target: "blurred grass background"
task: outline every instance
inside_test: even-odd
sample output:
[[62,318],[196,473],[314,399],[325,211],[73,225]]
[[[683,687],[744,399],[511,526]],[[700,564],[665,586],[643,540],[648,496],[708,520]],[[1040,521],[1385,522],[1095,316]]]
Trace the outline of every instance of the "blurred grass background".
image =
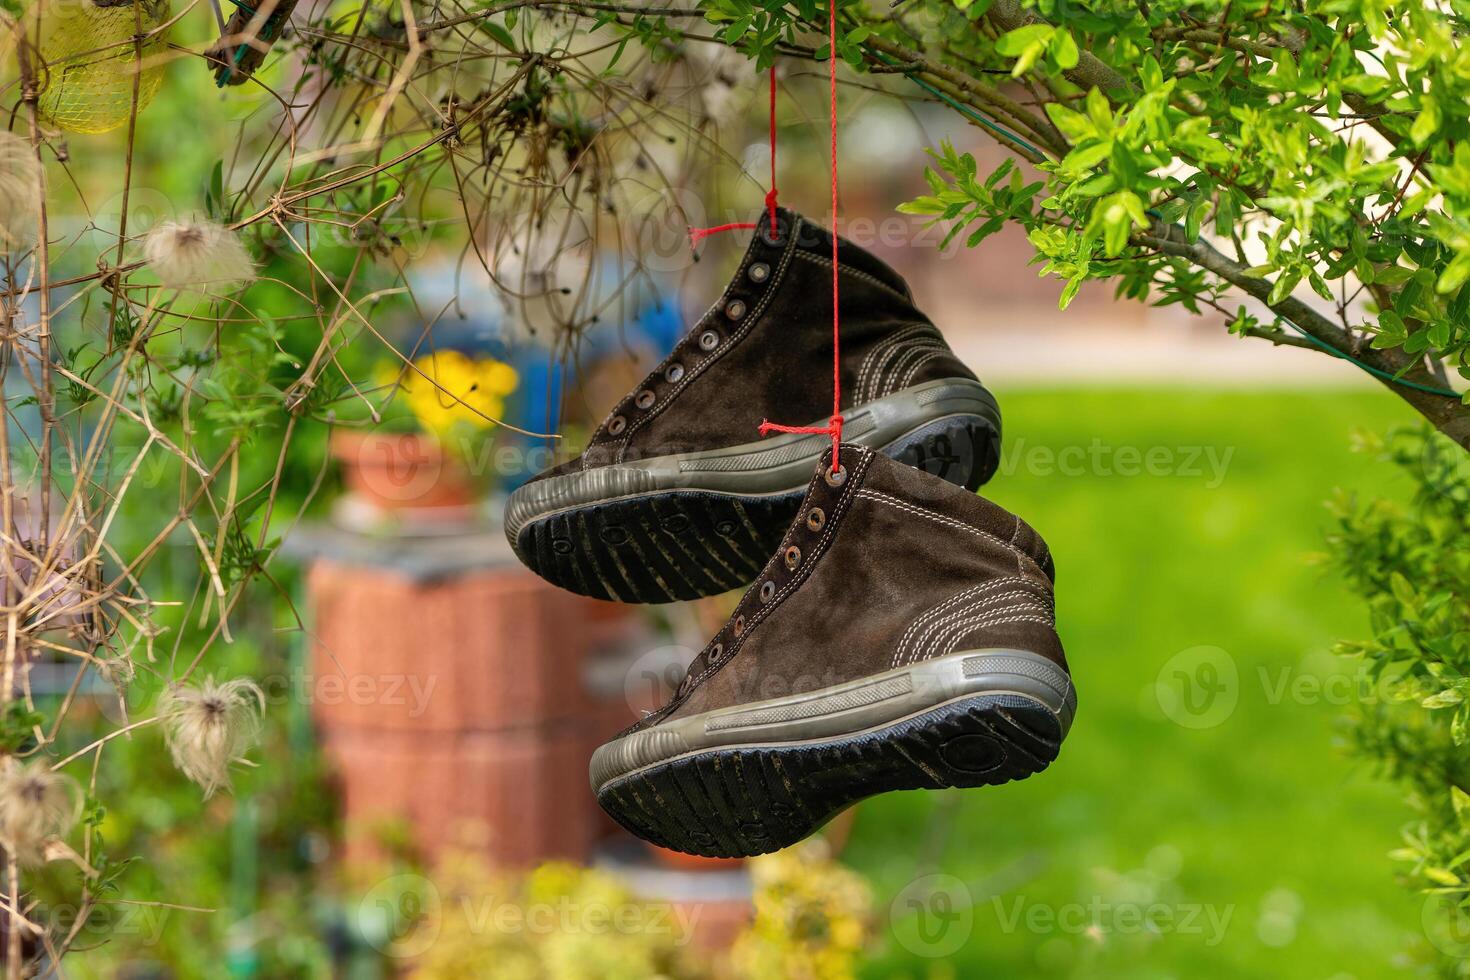
[[[1408,814],[1391,788],[1342,751],[1343,697],[1358,686],[1339,682],[1314,695],[1315,678],[1349,675],[1353,665],[1329,653],[1334,641],[1366,635],[1366,613],[1328,572],[1313,565],[1328,518],[1321,504],[1332,486],[1371,492],[1393,490],[1394,473],[1351,451],[1353,427],[1367,420],[1376,430],[1410,419],[1389,396],[1367,390],[1317,392],[1078,388],[1003,390],[1007,449],[1001,472],[984,492],[1038,527],[1058,562],[1058,619],[1079,691],[1079,716],[1059,761],[1037,779],[981,792],[893,795],[864,803],[844,859],[871,878],[890,931],[862,974],[868,977],[1307,978],[1374,978],[1408,974],[1403,952],[1419,931],[1419,901],[1396,886],[1388,852]],[[1187,729],[1165,716],[1155,685],[1170,657],[1199,646],[1221,647],[1238,667],[1238,703],[1226,719],[1214,727]],[[1123,447],[1172,452],[1175,472],[1124,476],[1108,465],[1058,472],[1047,453],[1096,441],[1114,458]],[[947,874],[949,933],[908,902],[910,881],[935,871]],[[1230,455],[1218,487],[1206,460],[1198,476],[1181,471],[1194,449]],[[1173,911],[1156,934],[1131,918],[1156,902]],[[926,956],[966,929],[970,939],[943,961]]]

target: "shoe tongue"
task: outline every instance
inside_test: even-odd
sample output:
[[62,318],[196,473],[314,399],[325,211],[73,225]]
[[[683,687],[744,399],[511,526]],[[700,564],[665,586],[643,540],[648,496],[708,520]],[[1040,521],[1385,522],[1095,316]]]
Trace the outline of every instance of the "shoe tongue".
[[[795,531],[811,515],[813,504],[821,508],[821,521],[829,522],[841,519],[844,509],[838,502],[854,490],[847,481],[857,479],[866,468],[864,462],[883,455],[853,444],[842,444],[840,460],[841,467],[836,478],[830,477],[832,450],[829,446],[822,456],[797,513],[793,527],[783,538],[783,546],[788,542]],[[737,607],[735,616],[691,663],[676,699],[684,693],[683,688],[690,678],[704,672],[710,665],[716,649],[723,653],[740,641],[740,635],[731,633],[733,623],[748,616],[753,620],[757,619],[763,603],[752,602],[763,582],[774,581],[778,577],[789,580],[789,573],[782,574],[777,565],[784,550],[778,550],[766,568],[742,598]]]

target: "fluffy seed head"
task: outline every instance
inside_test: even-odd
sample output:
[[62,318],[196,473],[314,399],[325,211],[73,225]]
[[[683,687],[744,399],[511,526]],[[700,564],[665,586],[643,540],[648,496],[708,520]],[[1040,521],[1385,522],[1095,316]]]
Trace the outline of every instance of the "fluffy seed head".
[[99,660],[94,663],[94,668],[101,679],[115,688],[121,694],[130,686],[136,675],[136,667],[131,658],[125,654],[118,654],[106,659]]
[[164,286],[183,289],[201,289],[208,287],[218,292],[227,291],[253,278],[256,268],[245,247],[234,232],[218,224],[201,220],[171,221],[158,222],[146,236],[144,247],[146,261]]
[[26,865],[42,864],[45,844],[50,839],[64,837],[79,818],[82,800],[75,782],[65,775],[51,771],[44,759],[22,763],[9,756],[0,765],[0,843]]
[[14,133],[0,131],[0,250],[9,251],[24,248],[35,241],[42,184],[42,167],[30,143]]
[[158,713],[164,724],[166,740],[176,767],[203,788],[206,799],[221,787],[230,787],[229,770],[257,741],[266,698],[260,687],[248,679],[240,678],[220,683],[209,677],[197,686],[173,685],[160,698]]

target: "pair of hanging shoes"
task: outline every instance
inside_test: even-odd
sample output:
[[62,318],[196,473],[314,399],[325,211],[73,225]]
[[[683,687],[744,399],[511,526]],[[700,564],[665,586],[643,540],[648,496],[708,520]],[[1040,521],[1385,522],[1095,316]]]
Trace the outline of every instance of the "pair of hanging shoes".
[[825,420],[832,408],[814,379],[834,370],[829,334],[813,326],[831,315],[831,239],[826,231],[782,209],[776,235],[761,221],[740,267],[721,298],[653,373],[613,409],[580,457],[539,476],[510,497],[506,531],[520,559],[547,580],[581,594],[630,602],[662,602],[711,595],[752,582],[731,618],[693,662],[672,700],[598,749],[589,770],[598,801],[624,828],[656,844],[699,855],[748,857],[800,841],[856,800],[889,790],[994,785],[1039,772],[1055,758],[1072,720],[1076,699],[1054,624],[1052,558],[1029,525],[974,492],[999,465],[1000,414],[993,397],[955,357],[893,269],[840,238],[842,348],[839,362],[845,439],[837,459],[825,435],[790,433],[752,441],[753,419]]

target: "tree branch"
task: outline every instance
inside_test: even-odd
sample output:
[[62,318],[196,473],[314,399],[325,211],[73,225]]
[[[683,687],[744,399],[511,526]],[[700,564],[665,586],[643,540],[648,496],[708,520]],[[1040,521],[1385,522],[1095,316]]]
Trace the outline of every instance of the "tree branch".
[[[1397,349],[1355,351],[1355,339],[1349,332],[1297,298],[1288,296],[1274,303],[1268,301],[1273,285],[1270,280],[1249,275],[1245,266],[1221,253],[1206,241],[1188,242],[1179,226],[1156,221],[1147,234],[1136,236],[1143,244],[1160,252],[1183,258],[1241,289],[1325,345],[1384,373],[1430,387],[1438,387],[1439,383],[1420,360]],[[1381,382],[1462,448],[1470,452],[1470,408],[1459,399],[1424,391],[1381,378]]]
[[[1078,65],[1064,74],[1069,80],[1085,89],[1096,87],[1107,93],[1111,92],[1128,93],[1132,89],[1121,74],[1089,52],[1084,50],[1079,53]],[[1033,12],[1023,8],[1019,0],[995,0],[985,16],[999,28],[1007,32],[1029,25],[1048,23]]]

